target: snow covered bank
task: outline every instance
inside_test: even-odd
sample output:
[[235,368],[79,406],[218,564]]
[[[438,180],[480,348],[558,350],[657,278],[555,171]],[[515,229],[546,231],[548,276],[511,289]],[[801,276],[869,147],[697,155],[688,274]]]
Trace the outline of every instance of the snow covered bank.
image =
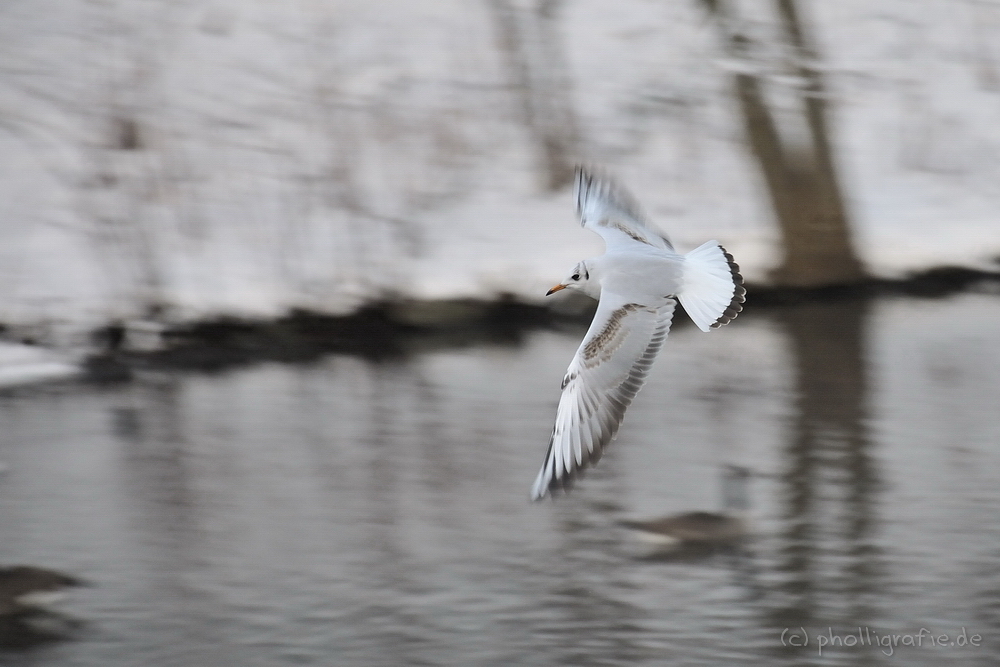
[[[504,292],[532,302],[581,257],[600,252],[600,240],[576,226],[569,191],[544,192],[531,139],[523,126],[486,4],[449,0],[313,3],[151,0],[118,4],[67,0],[39,0],[0,7],[0,233],[0,322],[62,322],[90,328],[115,318],[186,320],[219,316],[274,317],[296,308],[343,314],[376,297],[485,298]],[[1000,250],[996,211],[1000,210],[1000,5],[939,0],[803,2],[821,46],[835,103],[836,142],[860,254],[876,275],[891,276],[939,265],[992,268]],[[726,79],[734,63],[726,62],[696,2],[566,2],[557,18],[582,139],[581,158],[614,171],[683,250],[715,237],[731,249],[751,282],[763,282],[781,255],[765,197],[745,149]],[[792,104],[791,82],[774,71],[771,90],[778,103]],[[766,37],[770,23],[763,15],[746,29]],[[768,73],[771,60],[750,64]]]

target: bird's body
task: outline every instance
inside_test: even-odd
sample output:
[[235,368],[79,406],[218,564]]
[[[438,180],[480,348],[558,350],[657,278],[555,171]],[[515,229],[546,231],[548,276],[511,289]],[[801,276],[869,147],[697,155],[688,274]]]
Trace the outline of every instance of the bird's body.
[[667,335],[677,299],[700,328],[706,331],[730,322],[742,309],[745,292],[737,265],[723,248],[713,240],[684,255],[677,253],[667,237],[646,222],[629,195],[607,179],[597,178],[578,168],[576,180],[577,209],[583,226],[603,236],[607,251],[601,256],[579,262],[568,279],[551,289],[548,294],[567,288],[577,289],[600,301],[595,317],[567,371],[549,448],[531,494],[537,500],[556,489],[568,487],[577,472],[597,461],[606,445],[614,438],[626,410],[642,384]]
[[83,585],[82,581],[57,571],[32,566],[20,565],[0,567],[0,648],[26,648],[36,644],[68,637],[73,629],[80,624],[74,619],[46,607],[61,598],[61,591],[67,587]]
[[21,565],[0,567],[0,617],[14,614],[46,602],[58,595],[59,591],[70,586],[78,586],[81,582],[75,578],[57,571],[32,566]]
[[722,485],[723,507],[720,512],[693,511],[647,520],[620,520],[622,526],[632,529],[641,540],[661,550],[689,547],[717,547],[735,545],[748,537],[751,527],[749,485],[752,474],[749,470],[741,466],[727,465],[722,468]]
[[674,547],[685,545],[728,544],[738,541],[747,535],[748,523],[745,517],[711,512],[697,511],[646,521],[622,520],[620,525],[634,530],[643,540],[661,547]]
[[591,282],[596,277],[600,290],[598,298],[605,292],[627,295],[630,300],[653,306],[663,305],[667,299],[671,299],[681,287],[683,258],[672,251],[641,247],[602,256],[587,261],[591,268]]

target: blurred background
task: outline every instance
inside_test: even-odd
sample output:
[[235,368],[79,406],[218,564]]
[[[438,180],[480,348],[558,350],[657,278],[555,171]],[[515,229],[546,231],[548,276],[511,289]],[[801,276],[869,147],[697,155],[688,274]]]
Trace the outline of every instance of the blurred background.
[[[1000,230],[993,216],[1000,207],[1000,3],[995,0],[750,1],[698,0],[427,0],[248,2],[225,0],[33,0],[0,6],[0,663],[19,665],[492,665],[941,664],[994,664],[1000,655]],[[744,313],[726,329],[704,336],[679,312],[670,339],[607,457],[565,498],[529,505],[528,490],[545,450],[563,373],[587,326],[585,311],[541,296],[578,261],[602,251],[599,239],[576,224],[569,182],[578,162],[613,172],[683,252],[715,237],[737,258],[750,289]],[[716,511],[742,526],[740,537],[650,550],[622,523],[694,511]],[[43,609],[21,594],[41,580],[1,566],[19,564],[62,571],[83,584]],[[185,368],[169,354],[178,329],[211,341]],[[291,351],[307,329],[322,338],[332,317],[340,338],[322,354]],[[951,643],[912,645],[921,628]],[[873,643],[892,634],[902,638],[894,651]],[[732,469],[748,473],[734,492]]]

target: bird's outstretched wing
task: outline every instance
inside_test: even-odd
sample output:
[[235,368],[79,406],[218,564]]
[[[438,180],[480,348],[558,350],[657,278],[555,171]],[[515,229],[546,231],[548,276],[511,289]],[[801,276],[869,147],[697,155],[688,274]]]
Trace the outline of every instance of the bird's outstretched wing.
[[595,174],[579,166],[576,171],[575,186],[576,207],[582,226],[599,234],[605,240],[608,252],[640,243],[664,250],[673,250],[673,246],[665,235],[647,222],[639,207],[629,193],[608,177]]
[[596,462],[605,448],[616,435],[627,408],[643,384],[649,370],[667,335],[676,303],[672,298],[659,308],[641,305],[606,290],[602,295],[595,317],[564,378],[554,426],[548,450],[532,491],[532,499],[544,498],[550,491],[567,487],[578,471]]

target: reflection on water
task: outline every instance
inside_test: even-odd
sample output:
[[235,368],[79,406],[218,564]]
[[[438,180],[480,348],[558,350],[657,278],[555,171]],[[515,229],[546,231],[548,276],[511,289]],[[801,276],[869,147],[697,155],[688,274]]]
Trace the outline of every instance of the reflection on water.
[[[532,505],[527,494],[545,449],[561,378],[581,331],[532,333],[522,345],[435,350],[378,364],[341,356],[308,365],[262,365],[215,375],[151,374],[125,386],[103,389],[35,389],[1,395],[0,563],[27,562],[71,572],[94,583],[61,603],[58,610],[87,623],[76,639],[0,657],[24,665],[381,665],[870,664],[885,660],[883,646],[856,646],[859,631],[872,643],[887,634],[979,635],[979,646],[896,646],[893,659],[909,665],[992,664],[1000,653],[1000,421],[995,414],[1000,392],[1000,299],[974,294],[943,300],[892,300],[803,306],[743,316],[725,331],[707,335],[679,323],[611,451],[568,497]],[[744,548],[649,560],[619,521],[723,507],[718,472],[729,462],[750,467],[755,538]],[[784,629],[810,635],[807,647],[781,646]]]
[[[774,626],[817,625],[869,626],[874,622],[866,595],[878,593],[878,549],[868,541],[877,510],[872,500],[879,474],[873,461],[865,414],[867,403],[865,328],[867,304],[862,302],[836,308],[808,304],[780,313],[779,318],[794,358],[795,382],[794,416],[784,448],[782,479],[782,543],[778,566],[784,577],[779,589],[787,601],[772,608]],[[843,608],[844,619],[835,622],[825,609],[832,603]],[[833,568],[824,568],[824,562],[837,562]]]

